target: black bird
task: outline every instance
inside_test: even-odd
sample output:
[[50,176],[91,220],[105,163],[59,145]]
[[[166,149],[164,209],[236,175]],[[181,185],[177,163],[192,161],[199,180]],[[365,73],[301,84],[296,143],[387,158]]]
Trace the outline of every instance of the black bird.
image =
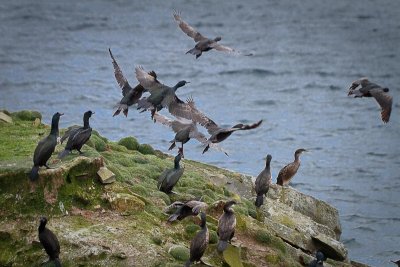
[[315,259],[309,263],[308,267],[323,267],[323,263],[326,259],[325,255],[320,251],[317,251],[316,254],[316,259]]
[[[119,86],[122,90],[123,97],[117,105],[116,104],[117,109],[113,115],[114,116],[118,115],[122,111],[127,118],[128,112],[128,108],[132,105],[137,103],[142,96],[142,94],[146,91],[142,85],[138,84],[136,87],[132,88],[123,74],[123,73],[109,48],[110,57],[111,56],[114,69],[114,74],[117,82]],[[148,73],[156,79],[157,77],[156,72],[152,71]]]
[[294,176],[299,168],[301,163],[300,158],[301,153],[308,151],[306,150],[301,148],[296,150],[294,155],[295,159],[292,163],[290,163],[281,169],[278,175],[277,180],[277,184],[282,186],[287,185],[288,185],[290,181]]
[[391,260],[392,263],[394,263],[399,267],[400,267],[400,260],[395,261]]
[[183,152],[181,148],[178,151],[178,155],[175,157],[174,162],[174,168],[165,170],[160,176],[158,180],[157,188],[161,191],[168,194],[171,193],[173,188],[179,180],[182,175],[183,175],[184,170],[185,169],[180,167],[180,161],[183,156]]
[[207,208],[207,204],[201,201],[193,200],[191,200],[184,203],[182,202],[174,202],[172,205],[178,209],[168,218],[168,222],[172,222],[178,220],[182,220],[187,217],[190,216],[197,216],[200,212],[203,209]]
[[89,118],[95,113],[89,110],[90,111],[85,112],[83,118],[83,127],[76,128],[72,128],[64,134],[62,138],[61,139],[61,144],[67,137],[68,139],[65,149],[61,152],[59,153],[58,158],[62,158],[69,154],[72,150],[76,149],[79,153],[80,154],[84,154],[81,151],[82,146],[90,139],[91,135],[92,129],[89,124]]
[[209,232],[206,223],[206,215],[204,212],[200,212],[201,221],[200,225],[201,229],[192,240],[191,242],[190,249],[190,259],[185,263],[185,267],[189,267],[192,263],[199,261],[204,264],[207,265],[201,259],[208,245],[209,241]]
[[46,228],[47,221],[47,217],[42,217],[40,220],[40,224],[38,228],[38,234],[40,242],[44,248],[49,257],[49,261],[53,261],[57,267],[61,267],[62,266],[59,259],[60,249],[60,245],[58,240],[55,234],[50,230]]
[[219,238],[219,240],[217,246],[218,253],[219,252],[223,252],[227,247],[229,241],[229,244],[234,235],[235,231],[236,222],[236,218],[234,212],[232,208],[233,205],[237,204],[237,202],[233,200],[229,201],[225,204],[223,209],[224,211],[220,218],[219,217],[217,234]]
[[217,38],[211,39],[204,37],[201,33],[197,31],[186,22],[182,19],[179,12],[174,12],[173,16],[181,30],[190,37],[193,38],[196,43],[194,48],[186,52],[186,54],[190,53],[196,56],[196,59],[200,57],[204,51],[206,52],[212,49],[225,52],[232,53],[240,54],[239,52],[229,47],[222,45],[218,43],[222,38],[218,36]]
[[47,169],[51,168],[47,165],[48,158],[49,159],[54,151],[57,144],[57,140],[59,133],[59,118],[64,114],[58,112],[53,115],[52,119],[51,130],[49,135],[41,140],[39,142],[34,152],[33,161],[34,165],[31,170],[30,175],[30,180],[33,181],[37,180],[39,177],[38,171],[40,166],[45,166]]
[[181,142],[182,144],[181,148],[183,154],[183,145],[187,142],[192,138],[196,139],[201,143],[205,145],[211,145],[211,149],[212,148],[225,153],[228,156],[227,152],[215,144],[209,142],[206,136],[198,130],[197,125],[195,122],[187,120],[182,118],[174,120],[172,120],[167,117],[157,113],[154,116],[154,120],[157,122],[170,127],[176,134],[173,140],[169,141],[172,143],[168,150],[172,149],[176,146],[175,142]]
[[265,169],[261,171],[261,172],[257,177],[255,183],[255,190],[257,194],[255,205],[256,207],[260,207],[264,202],[264,195],[267,194],[270,185],[272,181],[271,175],[270,164],[272,157],[272,156],[268,154],[266,158],[266,164]]
[[[360,97],[374,97],[377,102],[381,108],[381,118],[384,123],[389,122],[392,106],[393,98],[388,94],[389,90],[388,88],[384,88],[376,84],[371,82],[366,78],[362,78],[353,82],[349,88],[348,96],[353,95],[355,98]],[[361,85],[361,88],[357,89],[356,88]]]
[[138,109],[148,110],[150,109],[152,113],[152,119],[155,113],[165,107],[169,109],[174,105],[179,102],[183,102],[177,97],[175,93],[177,89],[185,85],[189,82],[183,80],[178,82],[175,86],[171,87],[165,85],[159,82],[156,78],[144,71],[143,67],[136,67],[135,70],[137,79],[144,88],[150,92],[150,96],[145,98],[140,99],[138,103]]

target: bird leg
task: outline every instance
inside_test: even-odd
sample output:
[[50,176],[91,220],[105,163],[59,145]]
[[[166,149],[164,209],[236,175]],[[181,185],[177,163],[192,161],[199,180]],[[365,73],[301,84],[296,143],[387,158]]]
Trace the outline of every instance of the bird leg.
[[79,155],[83,155],[85,153],[81,152],[78,148],[77,150],[79,153]]

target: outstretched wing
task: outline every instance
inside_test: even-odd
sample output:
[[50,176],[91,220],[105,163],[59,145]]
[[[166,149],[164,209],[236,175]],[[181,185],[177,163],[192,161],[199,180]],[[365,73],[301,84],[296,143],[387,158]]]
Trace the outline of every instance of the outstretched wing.
[[207,39],[207,38],[197,31],[182,19],[180,15],[180,12],[175,11],[173,15],[178,24],[182,31],[190,37],[194,39],[195,42],[199,42],[199,41]]
[[222,45],[216,42],[213,43],[209,46],[213,48],[216,50],[225,52],[232,53],[240,54],[240,53],[232,48],[225,46]]
[[[154,72],[150,72],[150,74],[145,71],[144,71],[143,67],[139,66],[135,68],[136,77],[140,84],[152,94],[160,91],[163,90],[168,87],[158,81]],[[155,77],[152,75],[154,73]]]
[[157,122],[167,126],[171,128],[176,133],[183,129],[188,128],[186,127],[191,127],[192,124],[193,126],[193,123],[188,121],[187,122],[179,120],[172,120],[169,118],[158,113],[155,113],[153,119]]
[[110,47],[109,49],[109,53],[112,59],[112,63],[114,68],[114,74],[117,82],[119,86],[122,90],[122,95],[125,96],[132,88],[129,84],[127,80],[123,74],[119,66],[112,53]]
[[383,122],[386,123],[388,122],[390,117],[392,106],[392,102],[393,98],[389,94],[385,92],[381,89],[372,89],[374,90],[370,90],[370,94],[373,96],[380,106],[382,110],[381,113],[381,117]]

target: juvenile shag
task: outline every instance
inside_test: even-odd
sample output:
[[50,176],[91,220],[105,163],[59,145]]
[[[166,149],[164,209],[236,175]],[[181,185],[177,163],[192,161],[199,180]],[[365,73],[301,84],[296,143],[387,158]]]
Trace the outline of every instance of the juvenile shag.
[[168,194],[171,193],[173,188],[179,180],[182,175],[183,175],[184,170],[185,169],[180,167],[180,161],[183,156],[183,152],[180,148],[178,151],[178,155],[175,157],[174,162],[174,168],[165,170],[160,176],[158,180],[157,188],[161,191]]
[[325,255],[320,251],[317,251],[315,257],[317,258],[315,259],[309,263],[308,267],[322,267],[324,266],[323,263],[326,259]]
[[174,105],[182,101],[177,97],[175,93],[177,89],[185,85],[189,82],[183,80],[178,82],[175,86],[171,87],[165,85],[159,82],[156,78],[144,71],[143,67],[136,67],[135,69],[136,77],[139,82],[144,88],[150,92],[150,96],[142,99],[138,103],[138,109],[148,110],[150,109],[152,113],[152,119],[155,113],[163,108],[167,108],[169,109]]
[[201,229],[192,240],[191,242],[190,249],[190,256],[189,260],[185,263],[185,267],[189,267],[192,263],[199,261],[204,264],[207,265],[201,259],[208,245],[209,241],[209,232],[206,223],[206,215],[204,212],[200,212],[201,221],[200,225]]
[[81,151],[82,146],[90,139],[91,135],[92,129],[89,124],[89,120],[91,116],[96,113],[89,110],[89,111],[85,112],[83,118],[83,127],[75,128],[73,128],[66,132],[61,139],[61,144],[67,137],[68,139],[65,149],[61,152],[59,153],[58,158],[62,158],[68,155],[72,150],[76,149],[79,153],[80,154],[84,154]]
[[[393,97],[388,94],[389,90],[388,88],[384,88],[376,84],[371,82],[366,78],[362,78],[353,82],[349,88],[348,96],[353,95],[355,98],[360,97],[374,97],[377,102],[381,108],[381,118],[384,123],[389,122],[390,115],[391,113]],[[356,88],[361,85],[360,89],[356,89]]]
[[227,247],[234,235],[235,231],[236,222],[236,218],[234,212],[232,208],[233,205],[237,204],[237,202],[233,200],[229,201],[225,204],[223,209],[224,211],[220,218],[219,217],[217,234],[219,238],[219,240],[217,246],[218,253],[219,252],[223,252]]
[[51,130],[49,135],[41,140],[39,142],[34,152],[33,161],[34,165],[31,170],[30,175],[30,180],[33,181],[37,180],[39,177],[38,171],[40,166],[44,166],[49,169],[47,162],[50,157],[54,151],[57,144],[57,140],[59,133],[59,118],[64,114],[58,112],[53,115],[52,119]]
[[[119,115],[121,111],[127,118],[128,112],[128,108],[132,105],[137,103],[142,96],[142,94],[146,91],[142,85],[138,84],[136,87],[132,88],[123,74],[123,73],[109,48],[109,52],[112,59],[112,63],[114,68],[114,74],[117,82],[122,91],[123,97],[117,105],[116,104],[117,109],[113,115],[114,116]],[[155,72],[152,71],[148,73],[156,79],[157,77]]]
[[203,36],[200,32],[196,31],[195,29],[182,19],[179,12],[174,12],[173,16],[181,30],[190,37],[193,38],[196,43],[195,47],[186,52],[187,55],[189,53],[196,56],[196,59],[200,57],[204,51],[206,52],[212,49],[225,52],[232,53],[241,54],[232,48],[222,45],[217,42],[223,38],[217,37],[213,39],[208,38]]
[[257,194],[255,205],[256,207],[260,207],[264,202],[264,195],[267,194],[270,185],[272,181],[271,175],[270,164],[272,157],[272,156],[268,154],[266,158],[266,164],[265,169],[261,171],[261,172],[257,177],[255,183],[255,190]]
[[209,142],[206,136],[198,130],[197,125],[195,122],[187,120],[182,118],[174,120],[172,120],[167,117],[157,113],[154,116],[154,120],[157,122],[170,127],[176,133],[174,139],[170,141],[172,143],[168,150],[174,149],[176,141],[182,143],[181,149],[183,154],[183,145],[187,142],[192,138],[196,139],[196,140],[205,145],[210,144],[212,148],[225,153],[228,156],[227,152],[215,144]]
[[294,162],[290,163],[281,169],[278,175],[277,180],[277,184],[282,186],[284,185],[288,185],[290,181],[296,173],[300,166],[301,161],[300,160],[300,156],[302,152],[306,152],[308,150],[302,149],[297,149],[295,152],[294,156],[295,158]]
[[41,243],[49,257],[49,261],[53,261],[55,265],[55,266],[60,267],[62,266],[59,259],[60,249],[60,245],[58,240],[55,234],[50,230],[46,228],[47,221],[47,217],[42,217],[40,220],[40,224],[38,228],[38,234],[40,243]]
[[191,200],[184,203],[182,202],[175,202],[171,205],[173,205],[178,209],[168,218],[168,222],[172,222],[177,220],[181,220],[189,216],[197,216],[200,212],[203,208],[203,210],[207,208],[207,204],[201,201],[193,200]]

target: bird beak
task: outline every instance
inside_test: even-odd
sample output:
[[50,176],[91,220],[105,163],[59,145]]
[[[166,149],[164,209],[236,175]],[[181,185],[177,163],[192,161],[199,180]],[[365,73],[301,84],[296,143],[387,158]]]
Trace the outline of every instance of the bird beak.
[[60,116],[64,115],[64,113],[60,113],[59,112]]
[[187,82],[185,83],[189,83],[191,82]]
[[96,113],[94,112],[92,112],[92,115]]

